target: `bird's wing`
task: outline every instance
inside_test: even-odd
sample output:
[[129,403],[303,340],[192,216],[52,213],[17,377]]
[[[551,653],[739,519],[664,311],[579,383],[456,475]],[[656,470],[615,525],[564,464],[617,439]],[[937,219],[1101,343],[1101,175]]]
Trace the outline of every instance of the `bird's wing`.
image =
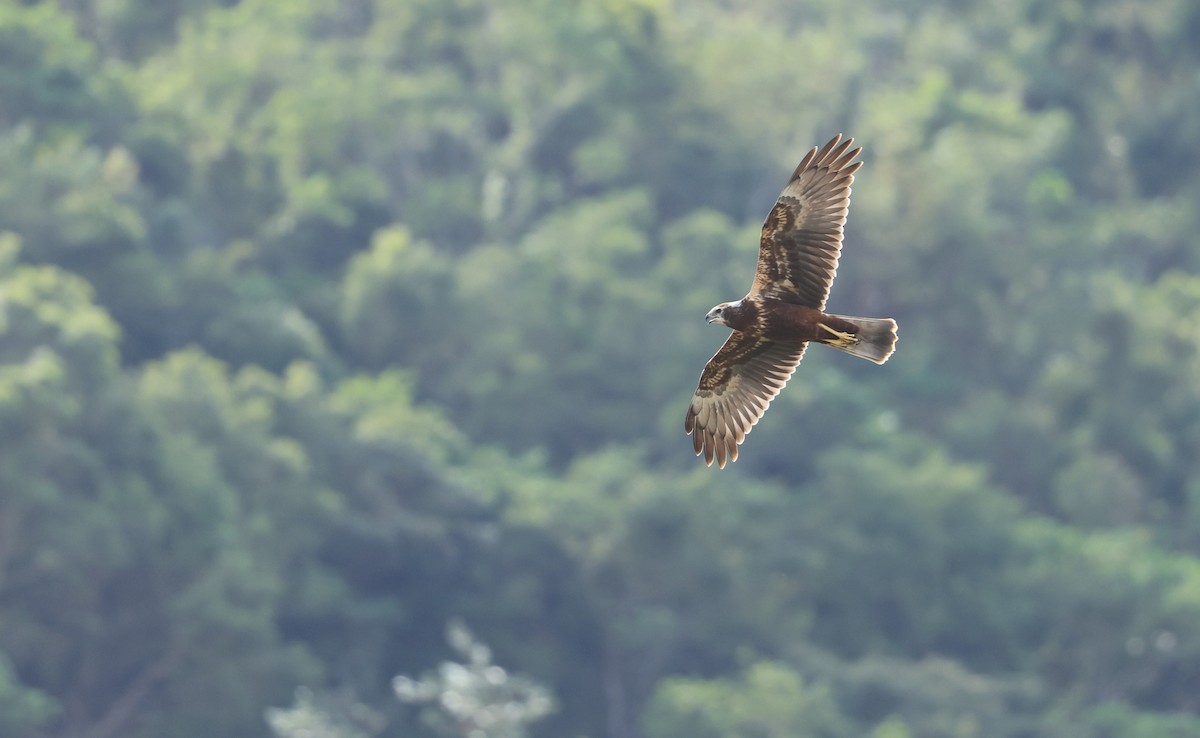
[[686,415],[685,430],[692,435],[696,455],[703,454],[709,466],[715,459],[721,468],[738,457],[738,446],[765,412],[769,404],[786,384],[803,355],[807,343],[782,343],[735,331],[706,365]]
[[862,147],[847,151],[853,143],[853,138],[840,142],[840,133],[819,149],[814,148],[802,159],[762,226],[757,272],[750,293],[794,302],[823,310],[833,280],[836,274],[854,174],[863,163],[855,160]]

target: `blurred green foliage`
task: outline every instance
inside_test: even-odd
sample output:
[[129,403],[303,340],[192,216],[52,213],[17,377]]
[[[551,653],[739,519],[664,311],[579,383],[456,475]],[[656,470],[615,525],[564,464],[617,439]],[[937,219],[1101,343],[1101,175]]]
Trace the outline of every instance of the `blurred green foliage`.
[[[283,735],[694,737],[1148,738],[1200,736],[1200,250],[1200,6],[1185,0],[1008,3],[666,0],[12,0],[0,3],[0,734],[22,738]],[[840,130],[867,146],[830,309],[898,318],[900,350],[883,369],[814,349],[731,468],[717,474],[693,460],[681,417],[701,367],[725,336],[701,321],[710,305],[742,295],[753,273],[759,222],[800,155]],[[395,699],[393,675],[432,674],[422,684],[424,708]],[[457,658],[442,634],[460,620],[476,633]]]

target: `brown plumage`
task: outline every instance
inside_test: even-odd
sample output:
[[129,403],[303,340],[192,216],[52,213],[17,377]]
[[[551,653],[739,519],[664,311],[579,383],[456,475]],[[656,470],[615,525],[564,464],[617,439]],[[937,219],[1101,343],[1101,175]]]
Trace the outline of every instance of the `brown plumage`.
[[705,367],[685,418],[685,430],[692,435],[696,455],[703,454],[708,465],[716,461],[721,468],[738,458],[738,447],[789,379],[810,341],[817,341],[882,365],[893,352],[896,341],[895,320],[838,315],[822,312],[837,270],[854,172],[861,168],[860,147],[849,151],[854,139],[841,140],[840,133],[819,149],[814,148],[802,159],[762,226],[757,272],[749,293],[740,300],[715,306],[706,319],[732,327],[733,333]]

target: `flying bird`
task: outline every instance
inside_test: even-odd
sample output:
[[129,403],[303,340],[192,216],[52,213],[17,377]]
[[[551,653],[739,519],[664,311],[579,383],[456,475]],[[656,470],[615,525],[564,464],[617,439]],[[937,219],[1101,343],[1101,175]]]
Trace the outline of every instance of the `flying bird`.
[[837,269],[853,179],[862,162],[855,161],[862,147],[851,149],[853,138],[842,141],[840,133],[819,149],[814,147],[800,162],[762,225],[757,271],[749,293],[740,300],[718,304],[707,313],[706,320],[733,328],[733,333],[706,365],[686,414],[685,431],[692,436],[696,455],[703,454],[708,465],[716,461],[720,468],[737,459],[739,446],[790,378],[812,340],[882,365],[893,353],[897,339],[896,322],[889,318],[867,318],[825,313],[824,308]]

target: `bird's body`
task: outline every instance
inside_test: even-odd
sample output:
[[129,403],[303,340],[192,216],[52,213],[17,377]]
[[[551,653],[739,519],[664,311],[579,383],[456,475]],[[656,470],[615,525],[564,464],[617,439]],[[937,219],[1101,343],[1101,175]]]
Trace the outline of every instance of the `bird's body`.
[[776,299],[749,296],[735,303],[730,303],[722,312],[721,323],[737,331],[776,341],[802,343],[831,338],[828,328],[840,332],[855,332],[855,325],[839,316],[828,314],[811,307]]
[[882,365],[895,349],[896,323],[891,318],[866,318],[825,313],[824,305],[837,268],[853,175],[862,164],[854,160],[862,149],[848,151],[853,139],[841,143],[839,134],[819,150],[813,148],[796,169],[763,225],[756,277],[749,293],[739,300],[718,305],[709,312],[706,320],[731,327],[733,334],[707,364],[687,412],[684,430],[693,435],[694,449],[711,465],[715,460],[721,468],[738,457],[738,447],[791,376],[809,342],[817,341]]

